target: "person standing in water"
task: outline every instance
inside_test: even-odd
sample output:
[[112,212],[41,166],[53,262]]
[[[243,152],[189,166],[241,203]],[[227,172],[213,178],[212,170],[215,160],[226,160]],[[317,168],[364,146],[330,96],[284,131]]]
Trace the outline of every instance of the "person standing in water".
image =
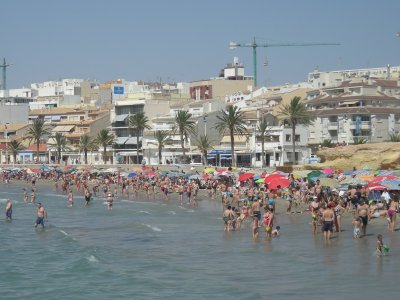
[[37,205],[37,217],[35,225],[35,229],[38,225],[41,225],[43,229],[44,227],[44,219],[46,218],[47,221],[47,212],[43,207],[40,202]]
[[72,207],[74,205],[73,194],[72,189],[70,189],[67,197],[69,206]]
[[332,209],[331,205],[328,205],[324,211],[322,216],[323,224],[323,229],[325,241],[329,241],[333,230],[334,217],[334,213]]
[[6,219],[7,221],[11,221],[12,217],[12,203],[10,199],[7,200],[5,211],[6,213]]
[[24,203],[27,203],[28,201],[28,194],[26,189],[24,188],[23,187],[24,194],[23,198],[24,196]]
[[107,204],[108,210],[112,210],[113,206],[113,196],[111,192],[108,192],[107,197]]

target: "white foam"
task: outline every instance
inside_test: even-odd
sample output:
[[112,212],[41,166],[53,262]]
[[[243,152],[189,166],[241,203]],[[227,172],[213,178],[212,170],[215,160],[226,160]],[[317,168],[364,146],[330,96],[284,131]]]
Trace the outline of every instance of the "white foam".
[[142,213],[150,215],[151,213],[147,211],[139,211],[139,213]]
[[149,224],[144,224],[145,226],[151,229],[156,232],[158,232],[163,231],[161,229],[155,226],[147,225]]
[[168,214],[175,215],[176,215],[176,212],[172,211],[168,211]]
[[60,230],[60,234],[61,233],[66,236],[68,236],[70,235],[66,232],[62,230]]
[[195,211],[193,209],[189,209],[188,211],[187,209],[187,212],[192,213]]
[[87,259],[89,262],[94,263],[98,263],[99,261],[94,255],[90,255]]

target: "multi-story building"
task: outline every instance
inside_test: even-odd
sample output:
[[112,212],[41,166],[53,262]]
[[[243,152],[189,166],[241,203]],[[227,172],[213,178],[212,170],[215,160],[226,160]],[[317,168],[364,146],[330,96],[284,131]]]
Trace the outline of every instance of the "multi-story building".
[[313,124],[309,129],[309,144],[319,145],[325,140],[329,140],[335,143],[353,143],[354,137],[361,137],[372,143],[388,141],[391,133],[400,132],[400,85],[398,81],[392,80],[358,78],[343,82],[339,86],[335,87],[326,88],[309,92],[305,103],[310,110],[315,120]]
[[348,81],[354,78],[372,78],[392,80],[396,80],[400,78],[400,66],[396,66],[392,67],[388,65],[387,67],[375,68],[358,69],[346,70],[330,71],[324,72],[317,69],[312,72],[308,74],[308,82],[314,90],[315,89],[330,87],[336,87],[341,85],[343,81]]

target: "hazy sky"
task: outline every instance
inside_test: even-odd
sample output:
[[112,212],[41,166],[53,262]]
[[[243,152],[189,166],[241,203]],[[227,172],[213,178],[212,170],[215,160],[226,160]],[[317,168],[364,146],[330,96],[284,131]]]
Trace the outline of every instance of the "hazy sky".
[[[293,42],[340,42],[342,46],[292,47],[258,48],[258,80],[260,85],[303,81],[315,67],[324,70],[375,67],[400,64],[400,39],[394,35],[400,28],[400,1],[344,0],[329,1],[317,0],[258,0],[210,0],[194,1],[188,0],[102,1],[10,0],[1,1],[0,32],[0,57],[4,57],[12,64],[7,73],[8,88],[27,86],[32,82],[70,78],[94,79],[104,81],[120,78],[130,81],[138,80],[153,81],[194,81],[217,76],[220,70],[236,56],[244,63],[247,75],[252,75],[252,49],[248,48],[229,49],[229,41],[246,43],[251,42],[254,35],[259,44]],[[267,58],[269,67],[262,66]]]

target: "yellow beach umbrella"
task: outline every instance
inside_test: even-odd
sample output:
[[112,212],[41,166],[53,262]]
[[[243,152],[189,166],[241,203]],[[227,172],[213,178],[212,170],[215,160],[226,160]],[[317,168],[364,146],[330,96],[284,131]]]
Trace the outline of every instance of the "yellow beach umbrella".
[[206,168],[202,171],[205,173],[212,173],[216,171],[216,169],[214,168]]

